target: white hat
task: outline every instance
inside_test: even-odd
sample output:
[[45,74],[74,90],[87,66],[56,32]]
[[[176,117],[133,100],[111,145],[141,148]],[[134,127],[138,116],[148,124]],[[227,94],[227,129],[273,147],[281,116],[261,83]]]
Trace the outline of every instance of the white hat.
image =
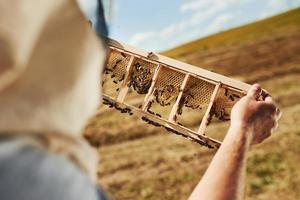
[[74,0],[43,0],[39,1],[27,0],[1,0],[0,5],[0,131],[39,131],[43,130],[56,131],[76,134],[90,116],[91,112],[96,109],[100,95],[100,73],[105,55],[103,45],[95,34]]

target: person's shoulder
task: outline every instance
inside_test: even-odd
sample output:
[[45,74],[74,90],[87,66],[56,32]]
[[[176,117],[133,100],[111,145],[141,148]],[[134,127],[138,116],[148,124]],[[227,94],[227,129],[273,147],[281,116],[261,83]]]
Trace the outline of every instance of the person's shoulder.
[[96,187],[90,180],[77,166],[60,156],[47,151],[28,144],[20,139],[15,139],[11,140],[0,140],[0,190],[1,196],[5,199],[12,199],[35,200],[42,199],[46,200],[55,199],[61,199],[80,200],[84,199],[89,200],[98,200],[101,194],[100,200],[106,200],[106,197],[103,191],[99,192]]

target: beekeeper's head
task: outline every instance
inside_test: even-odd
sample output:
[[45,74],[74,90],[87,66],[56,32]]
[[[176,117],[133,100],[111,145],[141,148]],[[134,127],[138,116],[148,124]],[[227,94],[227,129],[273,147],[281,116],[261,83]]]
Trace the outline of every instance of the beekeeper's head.
[[[66,0],[38,1],[33,4],[25,1],[11,1],[9,5],[4,1],[0,2],[0,132],[26,132],[30,131],[39,132],[56,131],[71,134],[78,134],[99,103],[100,95],[100,76],[105,55],[105,47],[97,35],[91,28],[86,18],[75,0]],[[103,13],[97,11],[97,29],[101,30],[105,27]]]

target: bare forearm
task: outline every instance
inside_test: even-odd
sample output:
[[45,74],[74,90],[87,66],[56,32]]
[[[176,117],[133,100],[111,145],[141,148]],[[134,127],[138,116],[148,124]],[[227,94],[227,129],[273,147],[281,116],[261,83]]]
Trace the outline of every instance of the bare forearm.
[[190,200],[208,200],[231,200],[242,199],[244,190],[245,180],[246,155],[250,145],[260,143],[271,135],[272,131],[277,127],[277,123],[281,115],[280,110],[275,105],[271,97],[267,97],[262,101],[258,100],[261,95],[262,91],[259,85],[255,84],[248,90],[247,95],[241,98],[233,107],[231,113],[231,126],[220,148],[213,159],[202,179],[195,189],[190,197]]
[[199,184],[197,186],[190,197],[190,200],[203,199],[217,200],[226,199],[240,199],[243,195],[245,174],[246,158],[246,154],[249,147],[250,146],[251,136],[250,134],[246,134],[244,128],[231,127],[228,132],[220,148],[213,159],[210,165]]

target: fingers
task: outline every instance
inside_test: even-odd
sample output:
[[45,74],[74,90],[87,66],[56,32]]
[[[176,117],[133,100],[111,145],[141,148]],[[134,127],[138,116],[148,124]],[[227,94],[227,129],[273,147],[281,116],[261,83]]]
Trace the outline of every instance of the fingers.
[[275,127],[277,122],[274,117],[270,117],[270,119],[268,125],[266,127],[269,133],[270,131],[270,134]]
[[[282,113],[278,107],[276,105],[273,99],[269,94],[265,93],[264,101],[261,101],[267,104],[269,105],[264,108],[266,108],[268,113],[269,113],[273,116],[277,122],[281,117]],[[264,93],[261,88],[259,84],[254,84],[249,90],[247,94],[247,96],[248,96],[256,100]]]
[[278,122],[273,118],[275,117],[269,116],[270,117],[266,119],[263,126],[262,126],[263,128],[260,134],[257,136],[256,137],[252,143],[255,144],[261,143],[263,141],[272,135],[277,128],[278,126]]
[[279,120],[281,118],[282,114],[282,113],[278,107],[277,106],[275,116],[276,120]]
[[271,133],[272,133],[277,130],[278,126],[278,123],[276,119],[274,126],[271,128]]
[[275,132],[275,131],[278,127],[278,123],[276,119],[273,118],[272,122],[271,120],[269,126],[270,127],[268,127],[266,132],[265,137],[266,138],[270,136],[271,136],[271,134]]
[[265,98],[269,96],[268,92],[266,90],[262,90],[262,91],[261,95],[263,100],[265,100]]
[[268,133],[267,136],[268,138],[278,127],[278,119],[279,119],[277,115],[276,114],[274,115],[269,115],[265,122],[265,129],[266,131],[264,132]]
[[260,97],[262,90],[259,84],[254,84],[249,90],[247,94],[247,96],[249,96],[251,98],[256,100]]
[[264,101],[268,103],[274,103],[273,98],[271,96],[267,96]]
[[282,113],[278,107],[276,105],[271,96],[267,96],[264,101],[268,104],[270,105],[270,113],[274,116],[276,120],[279,120],[282,114]]

